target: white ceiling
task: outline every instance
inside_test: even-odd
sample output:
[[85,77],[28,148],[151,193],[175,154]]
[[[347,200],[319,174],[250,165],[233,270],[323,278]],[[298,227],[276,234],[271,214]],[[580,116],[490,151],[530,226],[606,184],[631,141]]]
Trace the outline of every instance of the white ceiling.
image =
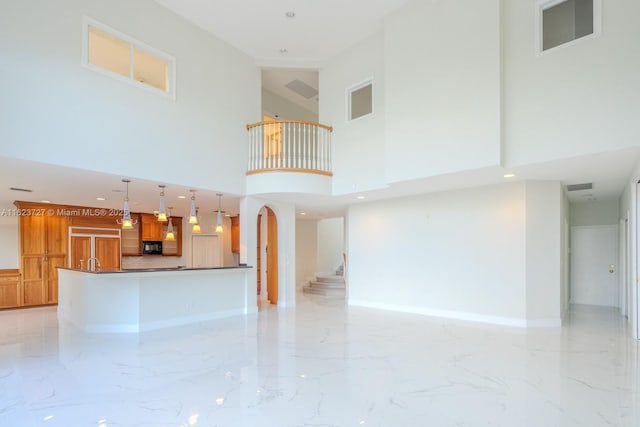
[[[125,185],[121,180],[126,178],[131,180],[129,187],[130,211],[135,212],[153,212],[159,208],[160,184],[166,185],[165,192],[166,207],[173,207],[172,213],[176,216],[188,215],[190,207],[191,188],[195,190],[196,203],[200,215],[209,216],[218,208],[217,190],[192,188],[161,182],[156,182],[139,179],[135,177],[127,177],[59,166],[0,156],[0,181],[3,185],[0,189],[0,203],[6,205],[16,200],[39,202],[46,200],[59,204],[116,209],[122,209],[124,197]],[[239,210],[239,196],[231,194],[223,194],[221,201],[222,210],[229,214],[237,214]],[[32,192],[11,191],[9,187],[14,187],[32,190]],[[107,199],[103,201],[97,200],[98,196]],[[177,198],[184,195],[185,199]]]
[[[215,0],[155,0],[171,10],[261,62],[303,63],[307,61],[313,63],[327,59],[331,57],[382,29],[383,17],[409,0],[334,0],[312,1],[278,0],[245,0],[241,1]],[[294,12],[296,17],[290,18],[286,16],[287,12]],[[280,49],[287,49],[284,53]]]

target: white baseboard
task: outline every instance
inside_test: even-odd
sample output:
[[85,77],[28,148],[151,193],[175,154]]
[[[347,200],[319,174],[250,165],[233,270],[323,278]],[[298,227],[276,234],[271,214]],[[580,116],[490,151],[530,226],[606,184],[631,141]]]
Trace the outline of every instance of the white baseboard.
[[532,328],[561,327],[561,318],[555,319],[526,319],[486,315],[446,310],[434,309],[425,307],[411,306],[388,304],[384,304],[361,300],[349,300],[348,305],[392,311],[423,315],[435,317],[460,320],[515,327]]

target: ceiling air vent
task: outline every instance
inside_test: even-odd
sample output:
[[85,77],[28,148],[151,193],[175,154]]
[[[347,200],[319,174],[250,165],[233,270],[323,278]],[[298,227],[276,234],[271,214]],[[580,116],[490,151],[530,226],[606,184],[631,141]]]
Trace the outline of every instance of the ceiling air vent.
[[16,191],[25,192],[29,192],[29,193],[33,191],[34,190],[21,188],[15,187],[9,187],[9,190]]
[[301,80],[295,79],[285,85],[288,88],[299,95],[305,97],[303,98],[309,99],[317,95],[319,91]]
[[593,183],[584,183],[580,184],[576,184],[568,185],[566,187],[568,192],[575,191],[587,190],[591,190],[593,187]]

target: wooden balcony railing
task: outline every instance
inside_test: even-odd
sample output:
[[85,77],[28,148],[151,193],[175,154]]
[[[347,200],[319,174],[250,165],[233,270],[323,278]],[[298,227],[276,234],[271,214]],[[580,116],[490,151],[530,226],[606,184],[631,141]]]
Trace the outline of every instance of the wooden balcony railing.
[[246,125],[249,133],[249,157],[247,175],[272,171],[314,173],[323,175],[332,176],[331,153],[331,137],[332,127],[317,123],[297,120],[273,120]]

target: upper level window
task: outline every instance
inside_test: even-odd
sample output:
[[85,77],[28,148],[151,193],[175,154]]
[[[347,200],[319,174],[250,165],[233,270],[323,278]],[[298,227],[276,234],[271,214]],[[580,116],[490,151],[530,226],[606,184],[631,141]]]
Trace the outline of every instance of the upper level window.
[[371,79],[365,82],[352,87],[353,88],[348,89],[348,120],[353,120],[373,113],[373,83]]
[[599,33],[600,11],[600,0],[548,0],[538,3],[537,15],[539,32],[538,36],[539,52],[545,51],[595,33]]
[[175,58],[115,30],[105,25],[85,17],[83,21],[83,64],[89,68],[117,79],[175,99]]

